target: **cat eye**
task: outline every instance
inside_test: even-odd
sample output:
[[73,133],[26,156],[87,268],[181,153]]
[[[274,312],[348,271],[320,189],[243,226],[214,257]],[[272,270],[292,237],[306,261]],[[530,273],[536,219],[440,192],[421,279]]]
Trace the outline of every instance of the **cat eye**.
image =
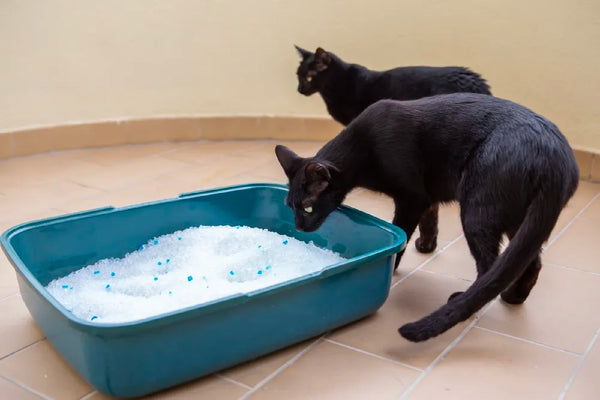
[[308,206],[310,207],[306,207],[305,206],[304,211],[309,214],[313,212],[313,210],[312,206]]
[[312,77],[311,76],[307,76],[306,79],[306,81],[310,83],[312,81]]

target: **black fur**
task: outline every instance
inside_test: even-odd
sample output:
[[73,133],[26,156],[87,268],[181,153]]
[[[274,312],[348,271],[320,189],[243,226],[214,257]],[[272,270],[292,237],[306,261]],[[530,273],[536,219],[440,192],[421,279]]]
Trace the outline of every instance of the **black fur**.
[[[297,230],[315,231],[353,188],[359,186],[388,194],[395,202],[394,224],[404,229],[410,239],[422,215],[435,203],[458,200],[461,207],[461,222],[471,252],[476,261],[478,278],[466,292],[453,295],[445,306],[418,321],[401,326],[400,333],[411,341],[422,341],[440,334],[470,316],[499,294],[507,303],[520,304],[525,300],[536,281],[541,265],[540,254],[542,244],[549,236],[562,209],[576,189],[578,182],[578,168],[568,142],[553,123],[525,108],[509,101],[484,95],[463,93],[437,96],[406,102],[383,100],[371,106],[312,158],[301,158],[284,146],[276,146],[276,154],[289,179],[290,189],[286,202],[294,211]],[[509,236],[510,242],[503,254],[498,255],[502,234]]]
[[318,92],[322,97],[331,116],[343,125],[347,125],[370,105],[381,99],[412,100],[435,95],[463,92],[490,94],[490,87],[480,75],[464,67],[436,67],[420,66],[400,67],[385,71],[373,71],[357,64],[348,64],[332,53],[319,48],[313,53],[296,46],[302,60],[297,70],[298,84],[298,92],[308,96]]
[[[346,63],[334,54],[319,48],[313,53],[296,46],[302,60],[297,70],[299,92],[308,96],[318,92],[325,101],[328,111],[333,118],[344,125],[348,124],[370,105],[381,99],[412,100],[434,95],[464,92],[490,94],[490,87],[480,75],[463,67],[436,67],[416,66],[395,68],[387,71],[372,71],[360,65]],[[438,204],[432,204],[429,212],[424,213],[419,225],[420,236],[414,244],[419,252],[428,253],[435,250],[437,243]]]

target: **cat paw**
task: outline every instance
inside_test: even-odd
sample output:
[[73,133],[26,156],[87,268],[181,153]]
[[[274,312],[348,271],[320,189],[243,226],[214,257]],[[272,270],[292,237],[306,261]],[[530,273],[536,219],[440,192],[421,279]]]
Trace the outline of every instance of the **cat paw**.
[[418,323],[407,323],[399,328],[398,330],[401,336],[410,341],[415,342],[420,342],[429,338],[429,336],[424,332],[423,332]]
[[415,246],[418,251],[422,253],[429,253],[433,252],[436,248],[437,244],[437,239],[436,239],[429,241],[422,241],[420,236],[419,238],[417,238],[415,242]]
[[456,297],[460,296],[463,292],[460,291],[452,293],[450,296],[449,296],[447,301],[448,303],[455,299]]

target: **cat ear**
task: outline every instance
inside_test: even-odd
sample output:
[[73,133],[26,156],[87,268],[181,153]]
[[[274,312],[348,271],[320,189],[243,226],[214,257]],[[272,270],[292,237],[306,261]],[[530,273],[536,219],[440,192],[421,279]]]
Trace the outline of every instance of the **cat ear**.
[[312,54],[311,52],[300,47],[296,45],[294,45],[294,46],[302,58],[304,59],[308,58]]
[[321,192],[327,188],[332,178],[332,172],[338,172],[338,169],[332,164],[325,162],[309,162],[305,168],[305,174],[309,188],[308,190],[312,196],[318,196]]
[[277,145],[275,148],[275,152],[279,162],[287,176],[290,178],[294,175],[298,166],[302,159],[302,158],[295,153],[287,147],[282,145]]
[[331,57],[330,54],[320,47],[315,51],[315,56],[316,68],[318,72],[321,72],[328,68],[329,65],[331,61]]

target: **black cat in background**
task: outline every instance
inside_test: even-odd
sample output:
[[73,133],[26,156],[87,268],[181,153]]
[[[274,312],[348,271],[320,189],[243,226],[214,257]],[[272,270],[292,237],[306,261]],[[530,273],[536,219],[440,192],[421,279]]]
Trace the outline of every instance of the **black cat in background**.
[[[297,71],[298,81],[298,91],[306,97],[318,92],[325,102],[329,113],[334,119],[342,124],[347,125],[369,106],[381,99],[412,100],[435,95],[465,92],[491,95],[490,87],[480,75],[464,67],[438,67],[418,66],[400,67],[385,71],[372,71],[360,65],[347,63],[334,54],[326,51],[319,47],[314,53],[295,46],[302,59]],[[423,216],[419,224],[420,237],[415,241],[416,249],[424,254],[434,251],[437,244],[438,204],[434,203]],[[421,233],[428,232],[427,236]],[[428,234],[434,231],[434,235]]]

